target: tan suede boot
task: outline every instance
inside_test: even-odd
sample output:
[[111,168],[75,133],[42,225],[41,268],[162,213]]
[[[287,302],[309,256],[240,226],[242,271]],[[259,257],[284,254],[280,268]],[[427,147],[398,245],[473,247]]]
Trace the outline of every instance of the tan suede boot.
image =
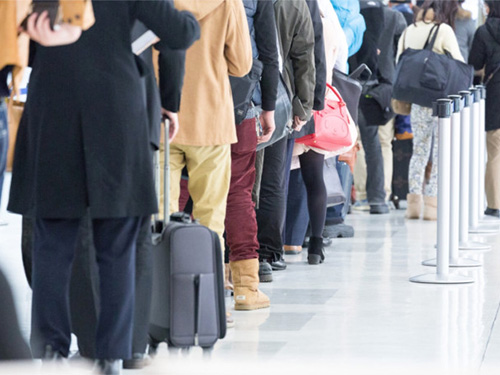
[[409,219],[419,219],[421,214],[422,204],[422,195],[416,194],[408,194],[407,197],[407,203],[406,218]]
[[230,262],[234,286],[234,290],[235,310],[252,310],[270,307],[270,301],[268,297],[258,289],[259,281],[259,277],[258,273],[259,269],[259,259],[249,259],[234,262]]
[[436,221],[437,219],[437,197],[432,197],[424,196],[424,215],[423,220]]

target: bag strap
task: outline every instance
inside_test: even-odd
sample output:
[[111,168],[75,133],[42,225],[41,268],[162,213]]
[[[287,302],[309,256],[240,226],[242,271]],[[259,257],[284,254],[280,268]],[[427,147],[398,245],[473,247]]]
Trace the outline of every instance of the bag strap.
[[[423,49],[432,50],[434,46],[437,37],[438,31],[439,33],[440,24],[435,24],[430,31],[427,39]],[[435,28],[436,30],[433,35],[433,31]],[[429,43],[429,40],[431,37],[432,34],[432,38]]]
[[491,74],[490,72],[490,74],[487,79],[484,83],[485,86],[489,85],[488,84],[494,76],[500,69],[500,63]]

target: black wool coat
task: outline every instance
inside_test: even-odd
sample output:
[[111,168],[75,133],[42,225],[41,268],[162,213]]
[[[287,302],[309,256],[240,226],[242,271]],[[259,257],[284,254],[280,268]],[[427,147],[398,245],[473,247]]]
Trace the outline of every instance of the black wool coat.
[[[485,24],[478,28],[474,36],[472,47],[469,54],[469,64],[473,65],[476,70],[480,70],[485,68],[485,79],[487,79],[500,64],[500,18],[491,18],[490,16]],[[487,85],[486,110],[486,131],[500,129],[500,110],[498,103],[500,96],[500,71],[498,71]]]
[[12,212],[44,218],[78,218],[83,216],[89,207],[91,218],[146,216],[158,211],[154,186],[147,115],[141,83],[141,71],[131,50],[131,28],[137,18],[162,39],[157,48],[186,49],[199,37],[199,25],[191,13],[175,11],[172,0],[140,1],[101,1],[93,0],[96,23],[73,45],[37,49],[30,81],[28,98],[18,134],[8,209]]

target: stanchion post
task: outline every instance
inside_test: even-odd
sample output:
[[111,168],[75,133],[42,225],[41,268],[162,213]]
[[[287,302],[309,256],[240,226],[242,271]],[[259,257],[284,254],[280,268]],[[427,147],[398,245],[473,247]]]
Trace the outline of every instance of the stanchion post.
[[450,151],[451,141],[451,107],[452,101],[449,99],[439,99],[437,107],[438,123],[438,201],[437,236],[437,270],[436,274],[426,274],[410,278],[410,282],[440,284],[448,284],[469,283],[473,282],[473,279],[458,275],[453,275],[449,273],[450,204],[450,159],[451,155]]
[[[449,267],[477,267],[482,264],[471,259],[459,257],[459,233],[460,189],[460,164],[461,130],[460,125],[462,105],[463,100],[461,95],[450,95],[448,98],[452,101],[451,110],[451,121],[450,130],[451,146],[450,151],[451,159],[449,164],[450,168],[449,203],[450,203],[449,210]],[[430,266],[436,266],[437,262],[435,258],[422,262],[423,265]],[[441,150],[438,154],[441,155]]]
[[461,128],[460,167],[460,199],[459,222],[459,250],[487,250],[491,248],[490,245],[478,242],[469,241],[469,223],[470,185],[470,173],[471,119],[471,111],[472,97],[470,91],[461,91],[460,94],[463,99],[463,107],[461,113],[460,130]]

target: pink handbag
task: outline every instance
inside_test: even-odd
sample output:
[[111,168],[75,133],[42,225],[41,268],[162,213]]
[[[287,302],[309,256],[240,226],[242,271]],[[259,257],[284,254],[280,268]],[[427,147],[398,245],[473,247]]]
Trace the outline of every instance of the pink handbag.
[[350,119],[346,105],[339,93],[335,88],[328,84],[325,97],[325,106],[323,110],[314,112],[315,133],[296,139],[295,142],[304,144],[308,146],[317,148],[331,152],[336,151],[352,144],[352,138],[350,128]]

